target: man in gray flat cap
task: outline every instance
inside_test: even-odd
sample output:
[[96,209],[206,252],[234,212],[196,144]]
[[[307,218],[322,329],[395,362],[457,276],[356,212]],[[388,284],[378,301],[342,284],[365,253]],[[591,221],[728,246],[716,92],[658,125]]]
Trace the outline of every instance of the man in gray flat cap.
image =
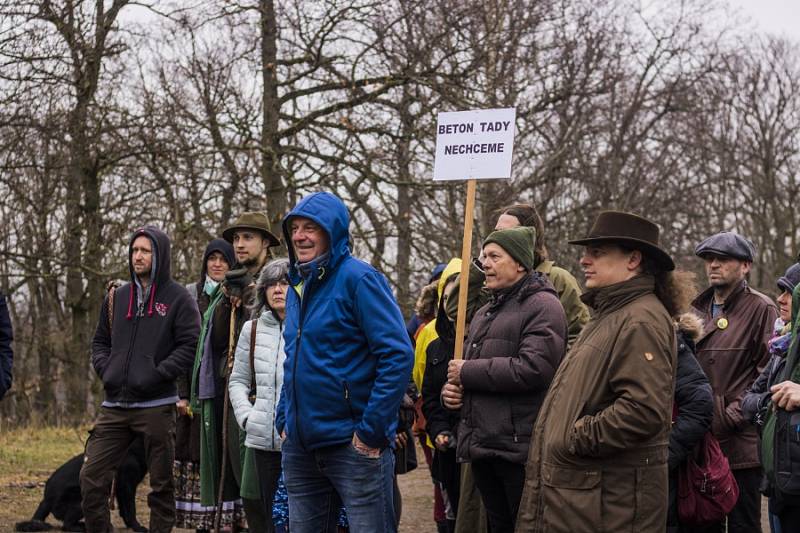
[[712,430],[729,462],[740,489],[739,501],[725,520],[702,531],[725,531],[725,521],[729,533],[761,531],[760,519],[761,497],[759,490],[762,474],[758,450],[756,430],[742,414],[740,404],[745,391],[759,375],[769,359],[768,344],[778,310],[770,298],[750,288],[746,280],[755,255],[755,247],[746,237],[733,232],[721,232],[708,238],[697,246],[695,254],[703,259],[710,287],[699,295],[693,302],[694,309],[704,320],[704,333],[697,343],[696,355],[712,386],[714,397],[714,414]]

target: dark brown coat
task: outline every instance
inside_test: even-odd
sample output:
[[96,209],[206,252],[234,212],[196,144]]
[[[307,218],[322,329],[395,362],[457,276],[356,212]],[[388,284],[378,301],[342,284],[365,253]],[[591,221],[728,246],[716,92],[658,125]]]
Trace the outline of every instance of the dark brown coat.
[[471,323],[465,350],[465,362],[461,371],[461,380],[464,387],[464,401],[458,433],[458,459],[462,462],[494,457],[521,464],[525,462],[533,426],[540,406],[565,351],[567,332],[566,316],[553,287],[544,275],[535,271],[508,289],[496,292],[490,302],[477,311]]
[[746,391],[763,370],[769,359],[768,344],[777,315],[777,307],[768,297],[752,289],[743,281],[725,301],[721,315],[716,318],[711,318],[711,303],[713,299],[713,288],[709,288],[698,296],[693,305],[704,322],[705,329],[696,346],[696,355],[712,386],[714,397],[714,415],[712,430],[728,460],[732,469],[752,468],[760,465],[756,428],[742,415],[741,401]]
[[639,276],[629,281],[585,293],[582,298],[596,313],[586,326],[560,366],[542,407],[535,427],[526,468],[526,480],[516,527],[516,532],[629,532],[664,533],[667,508],[667,452],[672,409],[676,347],[676,338],[672,319],[654,293],[654,279],[649,276]]

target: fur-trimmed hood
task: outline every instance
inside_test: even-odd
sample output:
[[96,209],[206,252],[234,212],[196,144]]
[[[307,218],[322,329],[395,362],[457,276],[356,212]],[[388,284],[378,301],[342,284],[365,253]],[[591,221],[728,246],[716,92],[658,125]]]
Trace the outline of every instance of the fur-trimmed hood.
[[702,334],[703,330],[703,320],[695,314],[691,312],[687,312],[678,316],[675,325],[678,331],[684,333],[684,335],[696,343]]

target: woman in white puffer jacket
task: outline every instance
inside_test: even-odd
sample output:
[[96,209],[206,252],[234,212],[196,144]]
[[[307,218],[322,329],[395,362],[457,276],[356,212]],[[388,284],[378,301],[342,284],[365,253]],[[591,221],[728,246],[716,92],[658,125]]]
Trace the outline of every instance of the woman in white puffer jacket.
[[[271,533],[274,529],[271,518],[273,498],[281,471],[281,439],[275,428],[275,411],[280,395],[283,379],[284,348],[283,331],[286,292],[288,288],[288,259],[275,259],[264,266],[258,279],[252,307],[252,319],[243,325],[236,348],[234,365],[229,384],[230,398],[238,424],[246,433],[245,445],[254,449],[262,500],[268,519],[267,530]],[[250,358],[250,349],[252,330],[255,324],[255,347],[253,355],[255,371],[255,403],[251,404],[252,377]]]

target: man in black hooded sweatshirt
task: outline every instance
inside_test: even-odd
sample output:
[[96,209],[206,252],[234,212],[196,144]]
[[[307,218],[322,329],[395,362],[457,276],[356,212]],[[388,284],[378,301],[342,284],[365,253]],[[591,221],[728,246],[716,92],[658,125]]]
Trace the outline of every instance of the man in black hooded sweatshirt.
[[170,278],[170,241],[166,234],[154,227],[147,226],[134,231],[129,246],[129,262],[131,281],[115,291],[113,299],[105,298],[92,346],[92,365],[103,383],[105,396],[98,418],[87,442],[84,463],[80,476],[82,501],[87,533],[104,533],[112,531],[108,505],[110,489],[116,468],[120,464],[131,441],[139,434],[143,435],[151,489],[148,499],[150,510],[150,531],[155,533],[171,531],[175,517],[173,477],[175,414],[178,397],[175,381],[192,363],[200,328],[198,306],[184,287]]

